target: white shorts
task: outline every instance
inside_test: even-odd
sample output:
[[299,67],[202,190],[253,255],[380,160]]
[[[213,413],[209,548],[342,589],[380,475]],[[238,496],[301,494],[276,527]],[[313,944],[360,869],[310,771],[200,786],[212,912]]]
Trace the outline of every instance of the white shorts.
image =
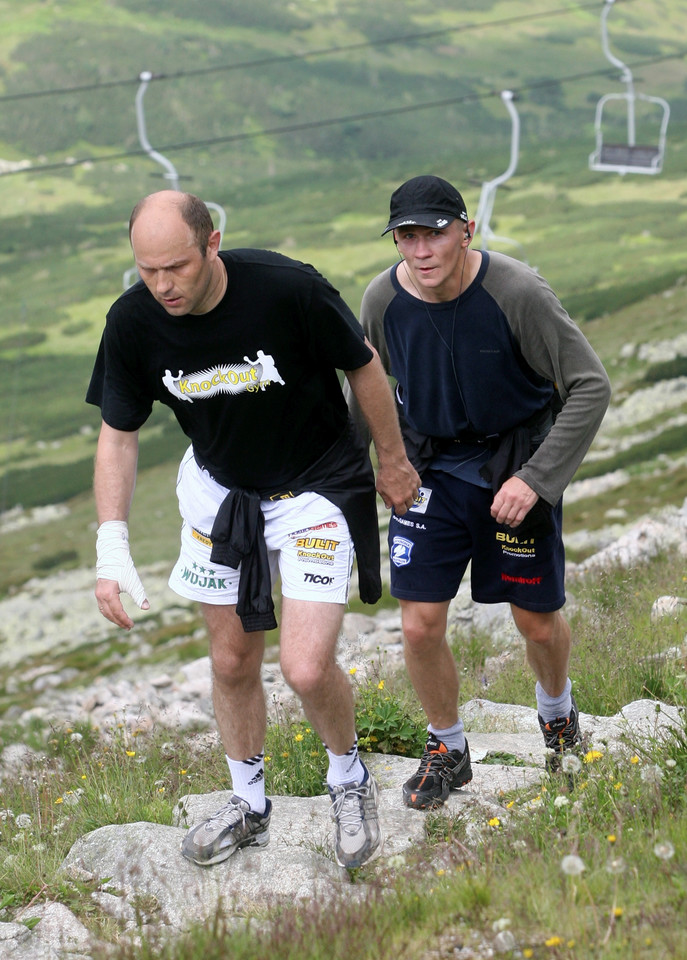
[[[288,499],[260,502],[265,521],[265,537],[274,587],[277,576],[281,577],[282,595],[294,599],[340,603],[347,603],[354,551],[349,529],[342,512],[330,501],[316,493],[308,492]],[[177,480],[177,493],[182,521],[180,554],[169,579],[170,588],[184,598],[211,604],[237,604],[240,567],[236,569],[211,563],[212,542],[210,535],[218,509],[228,491],[196,463],[190,446],[180,464]]]

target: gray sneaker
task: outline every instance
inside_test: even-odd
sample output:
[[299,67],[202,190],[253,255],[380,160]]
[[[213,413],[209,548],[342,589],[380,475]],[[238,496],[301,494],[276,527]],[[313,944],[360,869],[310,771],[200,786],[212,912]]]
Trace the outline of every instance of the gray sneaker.
[[331,816],[335,823],[334,835],[336,860],[339,865],[351,869],[356,868],[380,855],[383,843],[383,833],[379,821],[377,807],[377,785],[365,767],[365,775],[363,781],[328,787],[332,803]]
[[269,841],[269,826],[272,804],[268,798],[265,812],[261,814],[253,813],[246,802],[235,795],[211,817],[191,829],[182,841],[181,852],[188,859],[201,866],[208,866],[225,860],[241,848],[252,845],[265,846]]

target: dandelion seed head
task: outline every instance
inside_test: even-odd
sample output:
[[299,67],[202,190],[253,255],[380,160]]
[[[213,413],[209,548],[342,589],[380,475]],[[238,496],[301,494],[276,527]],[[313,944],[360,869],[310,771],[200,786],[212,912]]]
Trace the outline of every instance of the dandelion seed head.
[[669,841],[660,841],[655,844],[653,850],[654,853],[658,858],[666,861],[673,857],[675,850],[673,844]]
[[608,859],[605,870],[612,875],[619,875],[626,871],[626,863],[622,857],[616,857]]
[[561,868],[566,875],[571,876],[578,876],[582,874],[586,868],[584,863],[579,856],[571,854],[564,857],[561,862]]
[[566,753],[563,757],[561,763],[561,769],[567,773],[577,773],[581,770],[582,765],[578,757],[571,753]]
[[643,768],[640,775],[642,780],[643,781],[648,784],[659,785],[663,778],[663,772],[658,765],[654,765]]

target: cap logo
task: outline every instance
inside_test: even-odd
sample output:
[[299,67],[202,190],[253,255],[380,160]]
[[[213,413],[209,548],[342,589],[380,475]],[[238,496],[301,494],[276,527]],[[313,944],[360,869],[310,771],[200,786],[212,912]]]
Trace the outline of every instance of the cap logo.
[[436,226],[439,227],[443,227],[447,225],[449,221],[445,219],[441,218],[443,219],[437,219]]
[[402,221],[396,226],[400,226],[410,224],[416,224],[416,220],[412,219],[407,219]]

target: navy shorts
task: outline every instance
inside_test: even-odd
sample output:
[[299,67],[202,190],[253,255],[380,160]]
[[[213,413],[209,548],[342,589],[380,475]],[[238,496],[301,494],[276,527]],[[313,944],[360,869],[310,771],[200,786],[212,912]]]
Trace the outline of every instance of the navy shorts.
[[523,609],[538,612],[550,612],[561,608],[565,602],[565,560],[562,536],[562,506],[560,502],[553,511],[554,532],[543,537],[519,537],[516,530],[496,523],[489,513],[494,496],[491,490],[467,482],[445,472],[429,469],[424,475],[419,497],[412,509],[402,516],[392,513],[389,528],[389,547],[392,595],[396,598],[422,602],[445,602],[455,597],[470,560],[472,598],[481,603],[509,602]]

